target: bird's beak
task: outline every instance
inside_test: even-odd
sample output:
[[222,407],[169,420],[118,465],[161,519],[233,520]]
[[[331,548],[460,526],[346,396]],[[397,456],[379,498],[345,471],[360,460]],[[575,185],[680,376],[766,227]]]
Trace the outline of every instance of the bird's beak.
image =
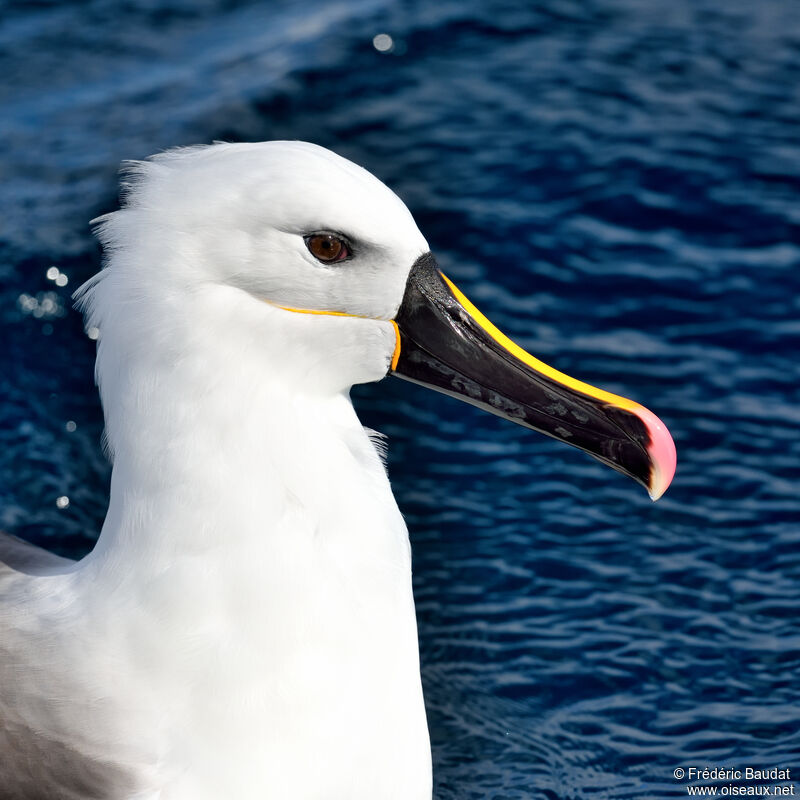
[[432,253],[420,257],[410,272],[403,299],[396,318],[399,347],[392,362],[391,374],[454,396],[504,418],[573,445],[644,485],[654,501],[668,489],[676,467],[676,450],[668,429],[651,411],[636,403],[569,377],[533,357],[497,329],[438,268]]

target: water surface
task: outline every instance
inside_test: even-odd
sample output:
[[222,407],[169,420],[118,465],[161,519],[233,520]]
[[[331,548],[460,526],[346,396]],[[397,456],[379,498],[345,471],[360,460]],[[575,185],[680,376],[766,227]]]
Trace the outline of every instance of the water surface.
[[[649,405],[669,424],[678,445],[679,467],[673,489],[655,506],[634,483],[569,448],[394,378],[353,392],[363,420],[390,435],[390,476],[412,535],[424,681],[433,743],[437,800],[549,798],[652,799],[687,796],[672,774],[675,766],[797,767],[800,749],[800,432],[800,10],[794,3],[615,0],[513,2],[341,2],[273,3],[76,1],[57,4],[6,3],[0,26],[0,177],[0,311],[4,346],[0,352],[0,527],[77,557],[92,546],[104,515],[110,471],[100,448],[102,417],[92,380],[93,346],[70,304],[70,293],[100,265],[87,220],[115,207],[117,165],[173,145],[226,140],[309,139],[370,168],[406,200],[444,268],[483,311],[526,348],[558,368]],[[394,51],[381,54],[371,42],[378,32],[394,36]]]

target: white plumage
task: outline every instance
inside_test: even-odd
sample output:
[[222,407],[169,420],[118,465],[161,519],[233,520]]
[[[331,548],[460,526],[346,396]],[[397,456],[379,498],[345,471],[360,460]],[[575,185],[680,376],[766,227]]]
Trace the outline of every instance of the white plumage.
[[[324,149],[302,143],[273,142],[176,150],[129,167],[125,207],[99,221],[108,266],[79,292],[89,325],[100,328],[97,371],[114,465],[108,514],[96,550],[75,565],[5,542],[6,550],[22,549],[28,574],[0,565],[0,778],[4,798],[156,798],[160,800],[430,798],[432,785],[429,746],[420,682],[408,536],[375,447],[356,417],[347,393],[351,385],[385,376],[396,344],[393,323],[411,265],[429,248],[400,199],[370,174]],[[315,262],[302,237],[310,231],[337,231],[359,243],[357,257],[344,268]],[[280,307],[337,311],[356,316],[297,314]]]

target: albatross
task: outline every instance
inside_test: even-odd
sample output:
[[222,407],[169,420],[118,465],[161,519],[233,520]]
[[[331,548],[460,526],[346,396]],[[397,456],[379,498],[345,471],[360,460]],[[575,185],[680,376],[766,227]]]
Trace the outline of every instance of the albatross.
[[296,141],[177,148],[125,167],[122,208],[95,221],[105,254],[104,268],[75,295],[88,325],[99,330],[96,375],[105,415],[107,449],[113,461],[108,513],[93,552],[75,563],[6,535],[0,535],[0,793],[5,800],[431,800],[431,754],[421,685],[408,532],[390,489],[377,437],[359,423],[348,394],[352,385],[394,375],[427,386],[580,448],[643,485],[655,500],[667,489],[675,468],[675,448],[664,424],[643,406],[564,375],[529,354],[498,330],[441,271],[407,208],[395,194],[367,171],[321,147]]

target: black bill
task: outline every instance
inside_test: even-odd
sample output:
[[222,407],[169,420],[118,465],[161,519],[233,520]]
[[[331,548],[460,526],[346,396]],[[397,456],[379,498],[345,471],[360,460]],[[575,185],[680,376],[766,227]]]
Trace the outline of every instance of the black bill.
[[637,403],[596,388],[568,376],[539,361],[505,336],[438,270],[434,256],[429,252],[418,259],[410,272],[404,297],[395,321],[399,330],[399,353],[393,361],[392,374],[458,398],[504,418],[578,447],[645,486],[654,500],[661,496],[672,480],[676,460],[674,444],[668,430],[653,413]]

